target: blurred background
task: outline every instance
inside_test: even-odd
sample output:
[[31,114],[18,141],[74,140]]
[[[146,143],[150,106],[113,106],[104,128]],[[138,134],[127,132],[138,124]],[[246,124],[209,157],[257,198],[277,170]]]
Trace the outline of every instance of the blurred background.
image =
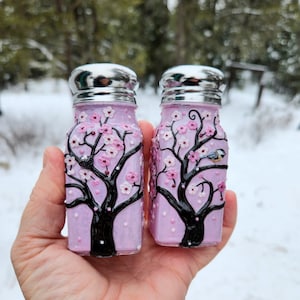
[[227,85],[221,111],[221,123],[228,135],[230,146],[227,187],[236,191],[239,204],[238,223],[230,242],[214,261],[198,273],[191,285],[186,300],[228,300],[268,300],[279,299],[298,300],[300,293],[300,241],[299,237],[300,219],[300,187],[299,183],[300,121],[300,0],[294,0],[153,0],[149,1],[133,0],[21,0],[0,0],[0,254],[0,299],[24,299],[10,262],[10,249],[17,232],[21,215],[41,168],[44,148],[49,145],[56,145],[64,150],[65,133],[73,123],[72,98],[66,81],[72,69],[82,64],[98,62],[111,62],[125,65],[136,71],[141,87],[137,93],[137,119],[146,119],[157,125],[160,119],[160,92],[158,82],[162,74],[167,68],[179,64],[203,64],[218,68],[225,72]]
[[244,62],[268,66],[269,71],[274,75],[272,83],[275,90],[295,96],[300,90],[300,61],[299,57],[300,39],[300,5],[298,0],[187,0],[153,0],[149,1],[135,0],[112,1],[108,0],[65,1],[61,0],[23,0],[17,2],[13,0],[0,0],[0,90],[4,89],[9,85],[22,82],[26,84],[27,79],[39,79],[45,77],[66,78],[76,66],[91,62],[113,62],[129,66],[136,71],[142,84],[151,83],[155,87],[160,76],[165,69],[176,64],[202,64],[214,66],[224,70],[230,62]]

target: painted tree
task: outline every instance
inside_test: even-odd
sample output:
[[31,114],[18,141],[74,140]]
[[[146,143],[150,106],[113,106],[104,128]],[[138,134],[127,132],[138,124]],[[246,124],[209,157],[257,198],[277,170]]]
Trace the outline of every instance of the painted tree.
[[[93,109],[82,111],[76,117],[77,123],[68,134],[65,157],[66,171],[66,184],[67,196],[66,205],[67,209],[82,206],[87,207],[92,215],[90,231],[90,254],[96,256],[111,256],[117,254],[113,230],[117,216],[131,205],[142,199],[143,192],[141,150],[142,146],[141,135],[136,123],[131,121],[134,115],[121,106],[122,113],[116,116],[116,109],[106,105],[101,111]],[[124,118],[129,118],[127,123],[121,122]]]
[[[185,230],[180,245],[184,247],[191,247],[198,246],[203,242],[205,231],[205,219],[213,212],[223,209],[224,205],[223,193],[225,189],[225,177],[227,166],[227,141],[226,136],[219,123],[218,112],[213,110],[196,110],[191,108],[187,113],[172,108],[163,110],[163,117],[166,121],[160,124],[156,132],[152,156],[152,169],[151,196],[153,200],[152,223],[155,223],[159,213],[163,214],[163,218],[167,215],[167,211],[159,211],[159,206],[163,205],[162,199],[165,199],[170,206],[176,211],[178,216],[184,224]],[[173,227],[171,232],[175,232],[175,227]],[[175,224],[175,219],[170,221]]]

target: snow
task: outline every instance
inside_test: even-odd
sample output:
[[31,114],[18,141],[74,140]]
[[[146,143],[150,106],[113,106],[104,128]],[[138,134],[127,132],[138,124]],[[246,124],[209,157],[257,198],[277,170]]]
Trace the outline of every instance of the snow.
[[[234,233],[227,247],[204,269],[200,271],[192,282],[186,300],[204,299],[209,300],[223,299],[256,300],[287,299],[291,300],[298,299],[300,292],[300,261],[298,257],[300,250],[300,238],[298,229],[300,224],[300,193],[299,176],[300,130],[297,129],[300,123],[300,109],[283,101],[283,97],[275,94],[268,90],[264,91],[260,109],[253,111],[257,90],[256,86],[248,84],[241,90],[235,89],[230,92],[230,103],[224,103],[221,113],[221,121],[230,141],[230,154],[227,187],[236,191],[239,205],[238,222]],[[72,110],[70,94],[65,81],[46,80],[41,82],[29,84],[29,93],[15,87],[2,93],[1,98],[4,115],[0,119],[0,134],[7,125],[7,132],[15,126],[14,136],[22,136],[22,132],[28,133],[35,131],[37,137],[32,137],[32,144],[21,144],[16,146],[17,155],[13,156],[0,136],[0,197],[1,201],[0,220],[0,299],[23,299],[9,258],[11,245],[17,233],[20,217],[41,168],[43,149],[48,145],[55,144],[62,147],[66,130],[72,125]],[[157,125],[160,117],[159,96],[153,94],[152,90],[138,91],[138,102],[140,107],[137,112],[138,119],[146,119]]]

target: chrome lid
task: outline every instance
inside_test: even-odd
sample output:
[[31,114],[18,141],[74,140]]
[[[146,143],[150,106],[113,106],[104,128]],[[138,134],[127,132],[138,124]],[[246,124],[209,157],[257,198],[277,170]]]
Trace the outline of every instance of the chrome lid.
[[134,71],[124,66],[110,63],[97,63],[93,64],[88,64],[80,66],[73,70],[69,79],[69,84],[73,97],[73,104],[84,103],[92,101],[96,102],[103,101],[116,101],[136,103],[135,97],[136,93],[135,92],[138,87],[137,77]]
[[176,66],[169,69],[163,73],[160,83],[161,88],[163,89],[161,102],[164,103],[181,101],[188,102],[194,102],[214,104],[221,105],[221,97],[225,87],[223,73],[218,69],[211,67],[199,65],[179,65],[181,66]]

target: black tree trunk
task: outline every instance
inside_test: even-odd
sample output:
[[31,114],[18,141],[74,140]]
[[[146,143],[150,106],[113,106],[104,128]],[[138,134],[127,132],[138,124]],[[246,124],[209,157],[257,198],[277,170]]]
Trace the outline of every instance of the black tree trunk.
[[105,211],[99,212],[95,211],[93,217],[91,227],[91,249],[90,254],[94,256],[105,257],[110,257],[116,255],[115,242],[114,244],[113,231],[114,216],[112,213]]
[[202,242],[204,237],[204,219],[200,220],[200,217],[198,221],[195,215],[194,217],[185,221],[183,220],[185,224],[185,233],[182,240],[180,244],[180,246],[189,248],[191,247],[195,247],[199,246]]

